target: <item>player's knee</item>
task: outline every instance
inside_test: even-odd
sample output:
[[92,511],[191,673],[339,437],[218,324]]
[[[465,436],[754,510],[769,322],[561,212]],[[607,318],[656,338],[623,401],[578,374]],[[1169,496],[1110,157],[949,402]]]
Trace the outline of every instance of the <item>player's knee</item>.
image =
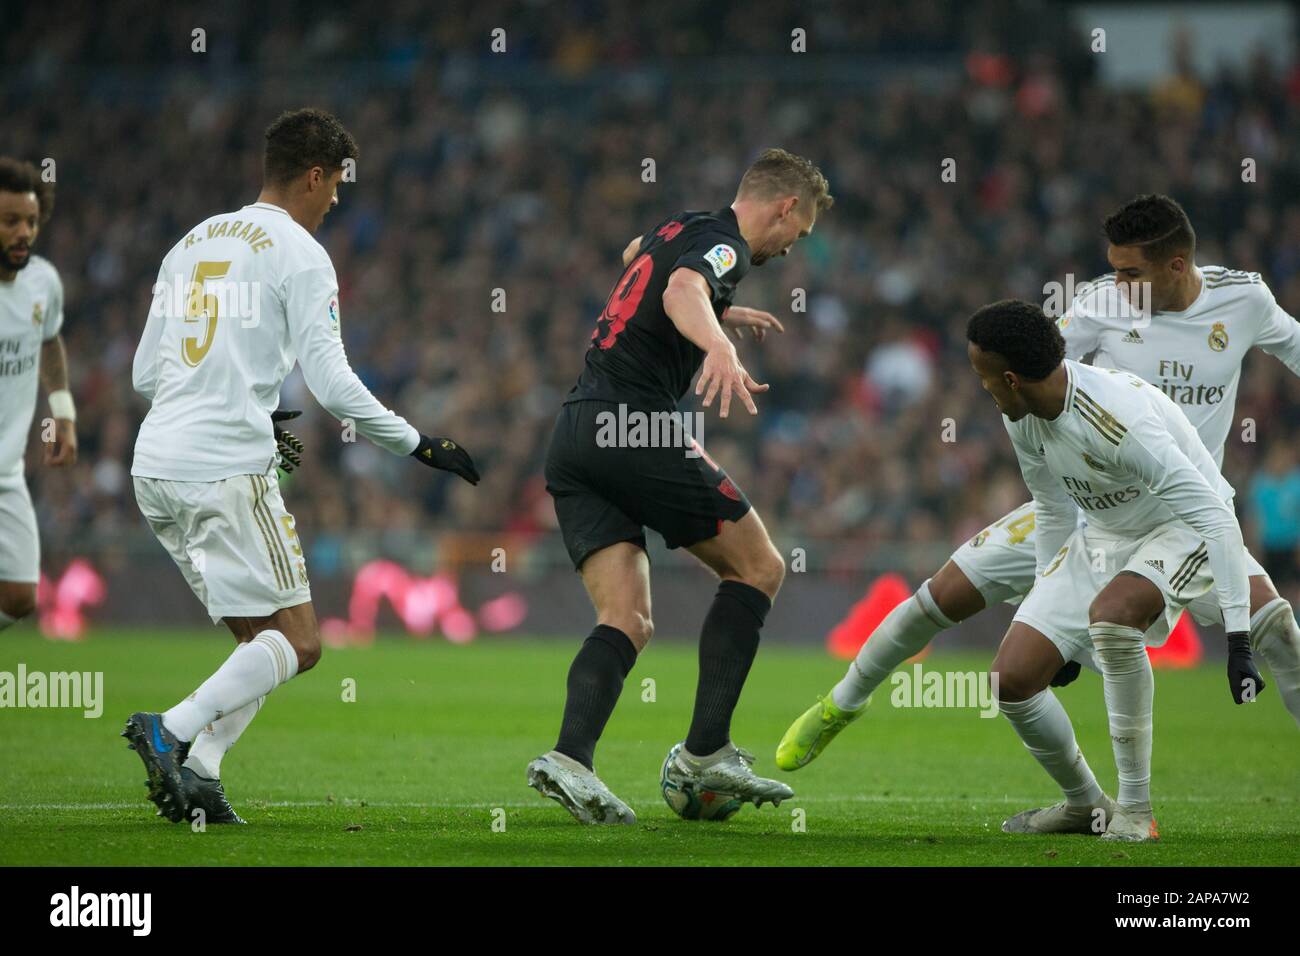
[[994,688],[998,701],[1003,703],[1022,702],[1034,696],[1043,689],[1031,675],[1014,669],[999,669],[999,664],[995,661],[991,676],[996,678]]
[[314,632],[308,635],[294,639],[292,643],[297,654],[298,662],[298,673],[300,674],[314,667],[321,657],[322,650],[318,632]]
[[600,623],[617,629],[626,635],[639,651],[647,645],[653,636],[654,628],[653,621],[650,614],[630,609],[601,616]]
[[1250,606],[1252,614],[1257,614],[1281,598],[1267,575],[1257,575],[1249,578]]
[[1089,624],[1107,623],[1144,630],[1150,625],[1149,613],[1136,601],[1124,595],[1111,595],[1103,593],[1094,598],[1089,607]]
[[33,614],[36,608],[36,588],[32,587],[9,587],[0,592],[0,612],[15,620],[19,620]]
[[950,621],[956,623],[960,622],[983,610],[986,605],[984,597],[981,593],[954,562],[950,561],[928,581],[926,586],[931,600],[940,613]]
[[634,619],[635,635],[630,638],[637,644],[639,650],[644,647],[653,638],[654,628],[653,621],[649,614],[636,613]]
[[745,582],[763,592],[770,598],[774,599],[784,580],[786,569],[783,558],[773,545],[769,544],[768,548],[756,555],[751,567],[745,572]]
[[298,669],[299,674],[309,670],[317,664],[321,655],[321,650],[319,644],[311,647],[300,647],[296,649],[299,663]]

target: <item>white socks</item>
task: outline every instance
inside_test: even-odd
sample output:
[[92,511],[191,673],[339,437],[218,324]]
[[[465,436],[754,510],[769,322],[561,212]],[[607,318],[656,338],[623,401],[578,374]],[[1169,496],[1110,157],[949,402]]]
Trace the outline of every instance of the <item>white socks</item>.
[[1095,806],[1101,801],[1102,791],[1078,746],[1070,720],[1063,707],[1049,688],[1024,701],[999,703],[999,707],[1033,756],[1062,789],[1068,804],[1075,806]]
[[857,710],[866,704],[868,698],[895,668],[918,653],[940,632],[955,625],[939,609],[930,595],[927,580],[906,600],[893,609],[883,620],[860,650],[843,678],[832,690],[832,702],[842,710]]
[[182,741],[191,741],[208,724],[213,723],[266,695],[297,674],[298,662],[296,651],[282,633],[276,630],[264,630],[247,643],[239,646],[212,676],[187,698],[163,714],[163,722],[167,729]]
[[1104,695],[1119,783],[1117,802],[1123,807],[1150,808],[1150,774],[1152,743],[1152,708],[1154,688],[1153,673],[1141,632],[1135,628],[1102,622],[1089,625],[1089,633],[1103,672]]
[[1283,700],[1284,705],[1300,725],[1300,631],[1292,608],[1285,599],[1277,598],[1256,612],[1250,620],[1250,638],[1255,651],[1267,666],[1275,688]]
[[184,765],[204,778],[219,779],[222,758],[252,721],[264,703],[266,697],[261,697],[206,726],[195,738]]

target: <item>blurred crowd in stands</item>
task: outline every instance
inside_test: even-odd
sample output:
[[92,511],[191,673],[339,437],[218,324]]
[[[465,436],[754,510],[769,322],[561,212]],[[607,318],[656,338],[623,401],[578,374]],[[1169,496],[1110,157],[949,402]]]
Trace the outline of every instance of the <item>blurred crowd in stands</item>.
[[[67,475],[41,470],[34,439],[27,466],[50,562],[143,527],[129,485],[132,444],[146,405],[132,392],[130,368],[161,256],[194,222],[255,200],[263,129],[281,109],[314,104],[336,112],[361,144],[357,174],[319,234],[340,275],[343,335],[354,368],[379,397],[427,433],[453,436],[473,452],[485,480],[475,489],[342,437],[295,376],[281,404],[307,410],[297,429],[308,448],[305,466],[284,484],[315,569],[332,565],[353,533],[549,531],[555,523],[540,468],[555,411],[573,382],[627,242],[671,211],[727,206],[741,172],[761,147],[776,144],[814,159],[827,175],[837,204],[790,256],[750,273],[737,301],[776,313],[787,332],[740,346],[744,363],[771,391],[758,399],[760,415],[707,413],[703,443],[748,493],[783,548],[805,545],[841,569],[884,564],[910,546],[935,544],[941,554],[1027,497],[998,416],[966,365],[963,324],[977,306],[1008,295],[1043,300],[1045,283],[1106,273],[1101,219],[1134,193],[1164,191],[1183,202],[1199,235],[1198,261],[1261,272],[1284,308],[1300,316],[1300,71],[1259,57],[1247,68],[1200,75],[1185,65],[1141,96],[1100,85],[1086,39],[1047,4],[872,4],[870,17],[848,0],[768,12],[765,3],[523,3],[507,15],[484,3],[465,11],[400,0],[371,0],[364,8],[237,2],[200,17],[183,4],[25,5],[5,27],[4,153],[57,161],[58,205],[35,250],[55,262],[66,286],[66,337],[80,417],[81,462]],[[1254,353],[1244,368],[1235,428],[1224,458],[1249,541],[1294,597],[1300,574],[1300,383],[1274,358]],[[808,54],[790,52],[793,29],[807,30]],[[1257,181],[1242,182],[1242,157],[1256,160]],[[943,160],[955,159],[956,182],[941,179]],[[491,52],[494,29],[504,29],[505,52]]]

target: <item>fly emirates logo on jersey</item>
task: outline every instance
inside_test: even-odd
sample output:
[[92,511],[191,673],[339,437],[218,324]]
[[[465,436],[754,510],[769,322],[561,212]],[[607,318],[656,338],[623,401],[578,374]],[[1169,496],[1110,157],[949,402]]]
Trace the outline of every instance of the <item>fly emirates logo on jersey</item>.
[[[1085,479],[1062,474],[1061,479],[1070,498],[1077,504],[1080,509],[1089,512],[1110,509],[1136,502],[1142,491],[1141,487],[1131,484],[1123,488],[1106,487],[1095,478]],[[1094,467],[1093,461],[1089,459],[1088,464]]]
[[31,348],[31,343],[23,339],[5,339],[0,341],[0,377],[19,376],[28,374],[36,366],[37,356],[37,351]]
[[1227,385],[1207,385],[1203,383],[1193,383],[1194,364],[1173,359],[1162,359],[1158,361],[1157,377],[1153,382],[1174,402],[1183,405],[1215,405],[1222,401],[1227,389]]

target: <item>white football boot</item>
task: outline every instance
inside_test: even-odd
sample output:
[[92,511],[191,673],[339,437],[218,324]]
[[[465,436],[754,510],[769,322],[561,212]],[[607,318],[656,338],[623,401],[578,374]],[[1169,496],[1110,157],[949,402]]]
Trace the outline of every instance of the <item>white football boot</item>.
[[700,758],[689,753],[682,742],[671,748],[664,774],[673,778],[687,778],[696,790],[725,793],[760,807],[765,800],[779,806],[780,801],[794,797],[793,789],[780,781],[759,777],[752,771],[751,766],[755,759],[754,755],[729,743],[714,754]]
[[1003,822],[1002,829],[1005,833],[1040,834],[1074,833],[1094,835],[1102,835],[1119,808],[1113,800],[1103,793],[1100,803],[1092,805],[1069,805],[1064,801],[1048,807],[1027,810],[1017,814]]
[[527,783],[544,796],[555,800],[567,809],[575,819],[584,824],[636,824],[635,812],[608,788],[595,773],[567,755],[553,750],[531,761],[527,768]]
[[1102,839],[1113,842],[1158,842],[1160,838],[1157,824],[1154,818],[1152,808],[1148,806],[1118,806]]

